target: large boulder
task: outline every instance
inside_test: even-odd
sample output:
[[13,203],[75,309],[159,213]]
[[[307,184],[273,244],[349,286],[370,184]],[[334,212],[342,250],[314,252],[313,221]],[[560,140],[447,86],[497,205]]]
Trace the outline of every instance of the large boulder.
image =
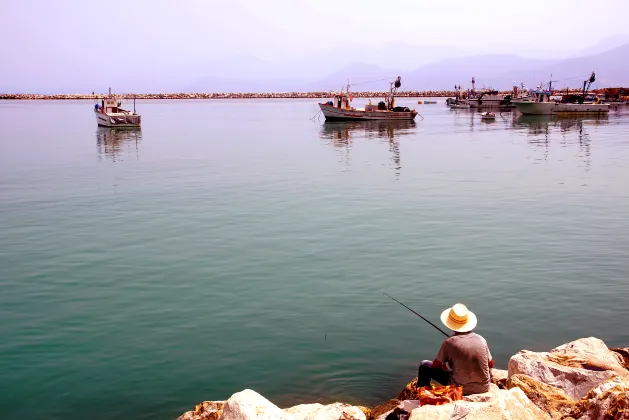
[[327,405],[317,404],[304,404],[295,406],[284,410],[285,413],[289,415],[291,419],[296,420],[366,420],[366,415],[360,408],[342,403],[336,403]]
[[571,414],[573,418],[581,420],[594,419],[629,420],[629,380],[625,377],[615,377],[592,390],[582,399],[577,403]]
[[477,420],[550,420],[550,416],[540,409],[527,398],[523,391],[518,388],[514,388],[510,390],[499,390],[493,387],[488,393],[469,396],[462,401],[458,401],[454,403],[436,406],[422,406],[412,411],[409,420],[447,420],[454,419]]
[[528,398],[538,407],[543,411],[549,414],[552,419],[562,419],[569,415],[575,406],[575,401],[559,388],[543,383],[523,374],[512,375],[505,384],[508,389],[517,388],[521,389]]
[[610,351],[602,341],[593,337],[573,341],[558,347],[548,352],[535,352],[523,350],[510,359],[508,369],[509,377],[519,374],[524,374],[544,383],[560,388],[569,396],[577,401],[591,390],[614,376],[628,374],[627,370],[623,368],[620,356]]
[[218,420],[292,420],[292,416],[284,411],[256,392],[252,390],[246,389],[246,390],[233,394],[225,403],[221,414]]
[[551,357],[557,359],[561,362],[566,363],[566,362],[585,369],[596,370],[608,370],[613,371],[621,375],[625,375],[629,372],[623,367],[623,358],[618,354],[610,350],[601,339],[593,337],[579,339],[551,350]]
[[196,405],[194,410],[186,412],[177,419],[179,420],[218,420],[222,412],[225,402],[223,401],[205,401]]

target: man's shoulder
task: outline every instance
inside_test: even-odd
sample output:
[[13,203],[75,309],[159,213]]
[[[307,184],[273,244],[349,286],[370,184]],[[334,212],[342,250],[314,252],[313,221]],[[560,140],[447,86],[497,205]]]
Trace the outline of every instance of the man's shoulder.
[[477,342],[487,343],[484,337],[474,332],[470,332],[470,333],[454,335],[446,339],[444,343],[452,344],[457,343],[470,342],[479,341]]

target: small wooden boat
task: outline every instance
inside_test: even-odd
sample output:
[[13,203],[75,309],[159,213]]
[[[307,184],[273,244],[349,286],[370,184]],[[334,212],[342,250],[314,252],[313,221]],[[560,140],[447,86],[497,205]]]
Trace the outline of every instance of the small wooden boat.
[[101,103],[95,103],[94,110],[98,126],[111,127],[126,127],[124,128],[136,127],[136,128],[141,126],[141,116],[136,113],[135,108],[135,99],[134,102],[134,108],[133,112],[121,108],[121,102],[111,92],[111,88],[110,88],[108,97],[101,100]]
[[350,84],[348,83],[346,91],[334,95],[332,100],[325,103],[319,103],[320,110],[327,120],[414,120],[418,113],[414,109],[410,109],[406,107],[395,106],[395,95],[398,89],[401,85],[401,78],[399,77],[393,82],[391,82],[390,94],[386,95],[385,100],[380,102],[376,105],[369,104],[362,108],[355,108],[350,105],[354,97],[349,93]]
[[481,115],[481,119],[488,120],[492,120],[496,118],[496,114],[492,112],[482,112]]

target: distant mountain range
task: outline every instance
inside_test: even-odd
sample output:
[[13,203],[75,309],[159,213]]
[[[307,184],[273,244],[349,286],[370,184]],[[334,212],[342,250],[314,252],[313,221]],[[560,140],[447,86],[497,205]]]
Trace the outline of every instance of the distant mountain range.
[[[411,71],[380,68],[376,66],[354,64],[346,67],[314,83],[308,85],[308,90],[322,90],[339,87],[351,77],[351,81],[375,80],[387,77],[391,79],[398,75],[402,76],[403,89],[416,91],[452,89],[455,84],[465,88],[470,87],[472,77],[476,77],[476,87],[492,87],[496,89],[509,89],[515,84],[524,83],[527,87],[549,82],[551,75],[557,88],[579,86],[592,72],[596,70],[598,86],[620,86],[629,84],[629,44],[624,45],[601,53],[560,60],[536,60],[523,58],[515,55],[487,55],[449,59],[426,65]],[[369,90],[378,88],[370,87],[363,89],[363,85],[357,85],[354,90]],[[382,91],[388,86],[384,81],[377,85]]]
[[539,54],[528,53],[532,58],[511,54],[489,54],[490,51],[509,51],[508,46],[483,44],[472,53],[456,46],[412,45],[402,42],[392,43],[372,48],[347,45],[327,52],[313,53],[303,52],[302,59],[263,60],[251,55],[240,54],[218,57],[202,53],[187,61],[166,60],[161,57],[128,57],[121,66],[115,61],[105,61],[98,66],[78,55],[70,55],[64,60],[42,55],[41,63],[48,71],[42,72],[36,67],[0,67],[0,93],[84,93],[93,91],[104,94],[110,85],[115,92],[125,93],[178,92],[267,92],[320,91],[337,90],[346,85],[349,78],[355,91],[388,91],[390,81],[399,75],[402,79],[402,89],[407,91],[452,89],[455,84],[468,89],[474,76],[478,88],[510,89],[514,83],[524,83],[529,87],[548,82],[552,75],[555,88],[577,87],[595,70],[597,75],[595,86],[629,86],[629,34],[609,37],[585,49],[569,51],[562,56],[539,49]]
[[[583,80],[587,79],[592,71],[596,72],[598,86],[629,86],[629,43],[604,51],[577,57],[559,60],[543,60],[523,58],[516,55],[483,55],[445,59],[423,65],[413,70],[406,70],[398,68],[385,68],[372,64],[360,63],[350,64],[318,80],[308,81],[312,75],[312,71],[305,75],[287,70],[288,77],[281,78],[267,74],[262,77],[234,78],[207,78],[188,86],[188,91],[211,92],[236,92],[291,91],[318,91],[337,90],[346,85],[348,78],[355,91],[373,90],[378,91],[387,90],[389,86],[388,81],[400,75],[403,83],[402,89],[415,91],[452,89],[455,84],[468,89],[471,85],[471,78],[475,77],[477,88],[510,89],[513,85],[523,83],[529,87],[547,83],[552,75],[553,85],[558,88],[580,86]],[[594,51],[601,47],[594,46],[588,51]]]

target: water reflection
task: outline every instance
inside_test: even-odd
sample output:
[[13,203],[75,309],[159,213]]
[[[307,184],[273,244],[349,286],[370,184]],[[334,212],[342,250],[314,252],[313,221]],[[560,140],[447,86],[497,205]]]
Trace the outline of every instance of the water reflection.
[[353,136],[358,135],[365,138],[374,138],[387,139],[394,142],[395,137],[411,134],[416,126],[416,122],[411,120],[395,121],[376,121],[325,121],[322,126],[321,133],[321,138],[332,140],[335,145],[344,145],[351,143]]
[[141,128],[118,128],[102,127],[98,126],[96,133],[97,144],[99,159],[108,158],[115,162],[122,159],[124,153],[128,157],[134,157],[137,161],[139,158],[139,145],[142,139],[142,135]]
[[557,129],[561,132],[577,131],[582,132],[584,126],[592,125],[593,126],[603,125],[608,123],[608,115],[596,116],[584,116],[580,117],[568,116],[544,115],[521,115],[513,120],[513,125],[515,129],[528,129],[529,134],[534,135],[546,134],[552,129]]
[[376,121],[325,121],[321,128],[320,137],[325,140],[334,147],[340,149],[344,152],[342,159],[348,164],[350,159],[349,150],[355,138],[376,139],[382,140],[387,142],[393,165],[398,177],[401,167],[400,150],[397,138],[414,133],[414,129],[418,124],[412,120],[390,121]]
[[[522,115],[512,121],[514,130],[526,130],[528,138],[527,142],[535,147],[542,147],[544,150],[544,160],[547,160],[549,155],[550,139],[553,133],[559,133],[561,136],[559,143],[562,147],[566,147],[570,145],[578,145],[580,154],[583,159],[585,170],[588,172],[591,164],[591,140],[589,130],[593,127],[608,124],[608,116],[583,116],[579,117],[569,116],[542,115],[538,116]],[[571,134],[577,134],[573,137]]]

